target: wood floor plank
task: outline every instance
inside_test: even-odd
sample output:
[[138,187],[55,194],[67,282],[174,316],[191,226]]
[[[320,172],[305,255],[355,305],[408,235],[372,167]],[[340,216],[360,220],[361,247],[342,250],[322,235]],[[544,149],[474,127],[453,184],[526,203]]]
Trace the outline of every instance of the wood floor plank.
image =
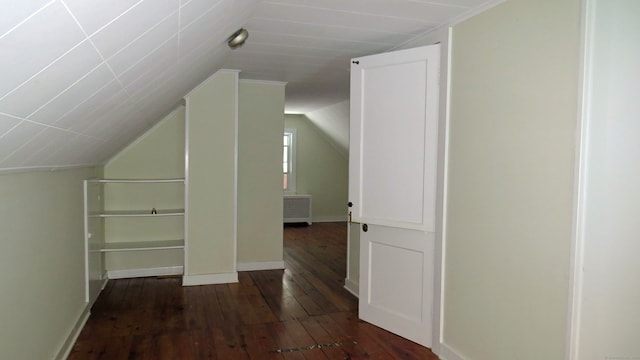
[[286,226],[284,230],[284,270],[238,272],[239,283],[181,287],[181,277],[158,277],[110,280],[91,309],[91,314],[69,356],[70,360],[104,359],[151,360],[163,359],[198,360],[245,360],[282,359],[290,360],[365,359],[407,359],[434,360],[438,358],[428,349],[362,321],[357,318],[357,299],[343,288],[346,269],[346,223],[321,223],[310,226]]

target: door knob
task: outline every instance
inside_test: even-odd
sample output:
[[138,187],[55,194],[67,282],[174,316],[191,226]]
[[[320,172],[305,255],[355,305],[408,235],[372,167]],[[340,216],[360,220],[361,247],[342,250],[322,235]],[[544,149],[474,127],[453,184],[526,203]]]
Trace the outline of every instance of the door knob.
[[368,226],[367,224],[363,224],[362,227],[363,232],[367,232],[368,230]]
[[348,204],[348,207],[352,207],[353,205],[353,203],[352,202],[348,202],[347,206]]

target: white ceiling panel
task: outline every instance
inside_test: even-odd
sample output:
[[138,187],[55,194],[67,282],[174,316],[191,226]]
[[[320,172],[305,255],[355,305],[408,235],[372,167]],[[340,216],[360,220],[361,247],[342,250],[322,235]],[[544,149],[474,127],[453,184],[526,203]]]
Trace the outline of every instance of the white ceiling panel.
[[1,36],[27,18],[35,13],[39,9],[52,0],[32,0],[30,1],[10,1],[2,4],[2,12],[0,12],[0,36]]
[[[35,112],[27,117],[28,119],[45,124],[52,124],[59,120],[66,114],[79,106],[97,92],[115,80],[113,74],[104,63],[93,70],[45,104]],[[119,89],[120,87],[116,82],[115,84]]]
[[[350,58],[394,49],[475,9],[484,9],[503,0],[165,0],[26,0],[3,3],[0,19],[0,124],[0,170],[11,168],[56,167],[100,163],[112,156],[152,126],[178,105],[186,94],[220,68],[241,70],[240,78],[286,81],[286,111],[305,113],[348,100]],[[226,45],[227,38],[240,27],[246,27],[251,35],[244,46],[232,51]],[[313,120],[321,123],[322,115]]]
[[132,83],[136,82],[140,78],[148,74],[156,74],[168,68],[177,63],[178,51],[179,44],[177,34],[175,36],[169,39],[163,44],[160,47],[149,53],[144,57],[139,59],[137,63],[128,69],[125,73],[118,75],[119,80],[126,88],[130,87]]
[[273,4],[277,6],[286,5],[300,8],[327,9],[333,12],[341,12],[353,14],[375,15],[380,17],[410,19],[418,21],[422,23],[440,23],[443,19],[447,19],[460,13],[460,6],[454,5],[446,5],[442,3],[435,2],[425,3],[406,1],[388,0],[380,0],[376,1],[366,0],[353,0],[349,1],[339,0],[280,0],[276,1],[266,1],[265,4]]
[[107,111],[108,108],[119,102],[127,102],[128,96],[123,90],[119,83],[113,81],[84,101],[79,103],[73,108],[72,108],[53,124],[54,126],[67,129],[72,128],[77,131],[85,127],[100,116],[99,111]]
[[[321,37],[333,39],[345,39],[345,32],[350,33],[348,39],[355,41],[368,41],[392,46],[406,40],[408,34],[402,33],[387,32],[384,28],[372,28],[368,29],[358,28],[351,28],[343,26],[330,26],[320,25],[291,21],[283,21],[275,19],[259,18],[253,18],[246,26],[252,30],[252,33],[257,32],[278,33],[293,34],[304,37]],[[421,34],[421,31],[416,31],[415,35]]]
[[49,127],[45,129],[33,138],[34,145],[37,144],[36,149],[30,153],[18,151],[13,154],[8,158],[0,166],[5,167],[25,167],[23,166],[39,167],[44,165],[43,160],[47,158],[61,146],[59,145],[64,143],[77,135],[58,129]]
[[2,69],[2,81],[0,81],[0,98],[43,69],[83,40],[82,32],[65,8],[59,2],[54,2],[5,35],[0,40],[0,48],[3,54],[0,58],[0,69]]
[[3,114],[0,113],[0,138],[18,124],[23,120],[13,117]]
[[40,132],[44,130],[46,126],[39,125],[26,121],[22,121],[20,124],[14,127],[0,138],[0,162],[6,158]]
[[35,156],[42,148],[46,148],[51,142],[58,142],[63,140],[70,135],[69,133],[62,130],[49,127],[45,127],[36,135],[30,139],[3,160],[0,164],[1,167],[10,168],[17,168],[22,166],[26,163],[28,163],[30,157]]
[[182,30],[187,27],[200,18],[207,17],[211,14],[216,13],[221,14],[224,10],[220,11],[220,9],[215,9],[218,5],[230,6],[229,2],[225,4],[223,0],[192,0],[180,8],[180,20],[181,18],[180,29]]
[[350,28],[362,28],[366,29],[375,28],[389,29],[389,31],[403,33],[407,31],[415,31],[435,26],[439,23],[425,20],[405,18],[392,16],[373,15],[369,14],[333,10],[319,7],[315,8],[293,5],[288,5],[277,3],[262,3],[258,10],[260,17],[270,19],[276,19],[327,26],[338,26]]
[[106,25],[142,1],[140,0],[93,0],[89,1],[85,0],[64,0],[64,2],[73,14],[88,36]]
[[150,30],[155,26],[174,13],[178,11],[178,0],[145,0],[122,15],[92,36],[91,39],[99,50],[103,57],[108,58],[112,56],[120,50]]
[[136,40],[129,44],[117,53],[107,60],[107,62],[116,75],[120,75],[136,64],[140,62],[147,57],[153,52],[164,44],[168,39],[177,38],[178,19],[180,19],[177,12],[162,21],[149,31]]
[[49,66],[26,82],[21,85],[0,100],[0,111],[22,117],[27,117],[67,88],[71,86],[81,79],[97,66],[101,63],[101,59],[91,44],[87,41],[85,41],[63,56]]

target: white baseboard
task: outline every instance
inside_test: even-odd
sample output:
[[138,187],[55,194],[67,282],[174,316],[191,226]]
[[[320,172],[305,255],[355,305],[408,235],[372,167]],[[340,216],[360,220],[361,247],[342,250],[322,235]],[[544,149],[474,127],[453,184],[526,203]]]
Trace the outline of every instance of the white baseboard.
[[57,360],[63,360],[67,359],[72,349],[76,342],[79,335],[86,323],[90,315],[90,307],[87,305],[80,315],[74,326],[71,331],[64,343],[62,347],[55,358]]
[[107,278],[110,279],[135,278],[142,277],[160,276],[183,275],[183,266],[169,266],[171,267],[149,268],[134,269],[120,270],[111,270],[107,271]]
[[344,288],[356,297],[359,297],[359,283],[347,278],[346,280],[345,278],[345,283]]
[[255,262],[237,263],[237,271],[250,271],[271,270],[275,270],[284,269],[285,267],[284,261],[271,261],[267,262]]
[[108,272],[105,270],[102,277],[102,282],[103,280],[101,287],[101,292],[105,288],[107,284],[109,279]]
[[182,285],[187,286],[208,285],[213,284],[238,283],[238,272],[233,272],[231,273],[208,274],[198,275],[187,275],[183,276],[183,280]]
[[326,216],[314,217],[312,218],[312,222],[320,222],[318,223],[327,222],[346,222],[347,220],[347,215],[340,215],[338,216]]
[[450,347],[446,344],[441,342],[439,348],[439,352],[435,355],[439,356],[441,360],[468,360],[468,359],[457,353]]

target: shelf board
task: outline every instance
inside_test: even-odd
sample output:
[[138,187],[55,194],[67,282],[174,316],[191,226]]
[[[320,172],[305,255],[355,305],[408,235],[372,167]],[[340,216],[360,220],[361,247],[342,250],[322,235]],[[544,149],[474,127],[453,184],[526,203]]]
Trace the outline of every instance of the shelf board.
[[147,217],[170,216],[180,216],[184,215],[184,209],[159,209],[156,214],[151,214],[151,210],[119,210],[105,211],[99,214],[100,217]]
[[158,250],[180,249],[184,249],[184,240],[163,240],[159,241],[152,241],[130,242],[125,242],[105,243],[103,249],[101,249],[101,252],[114,252],[135,251]]
[[180,182],[184,183],[185,179],[183,178],[173,178],[169,179],[99,179],[89,180],[90,182],[103,183],[180,183]]

